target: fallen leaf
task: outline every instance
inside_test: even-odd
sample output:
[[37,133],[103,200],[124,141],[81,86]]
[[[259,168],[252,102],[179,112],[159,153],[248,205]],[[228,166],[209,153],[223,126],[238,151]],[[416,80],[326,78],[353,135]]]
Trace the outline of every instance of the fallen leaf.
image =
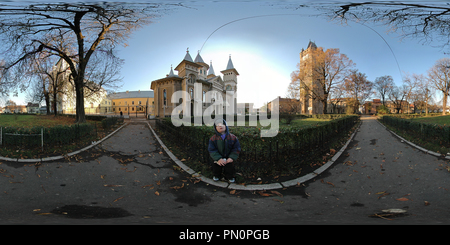
[[283,197],[283,195],[277,191],[271,191],[271,193],[275,194],[281,197]]
[[333,186],[334,187],[336,186],[334,184],[330,182],[325,182],[328,184]]
[[181,186],[177,186],[171,187],[169,188],[177,190],[183,188],[184,187],[184,183],[183,182]]
[[402,201],[409,201],[409,199],[402,197],[404,198],[399,198],[395,200]]
[[284,201],[277,199],[273,198],[272,200],[280,202],[282,205],[284,202]]
[[161,181],[157,181],[156,185],[157,183],[157,185],[161,185]]
[[391,193],[387,193],[385,190],[384,192],[380,192],[376,194],[382,194],[377,198],[380,199],[382,197],[389,195]]
[[234,190],[230,191],[230,194],[234,195],[236,192],[235,188]]
[[427,201],[424,201],[425,206],[427,206],[431,204]]
[[265,193],[262,191],[258,191],[258,193],[262,196],[268,197],[269,196],[273,196],[273,194]]
[[112,202],[115,202],[120,200],[124,198],[125,197],[120,197],[116,199]]
[[121,185],[103,185],[106,187],[119,187],[123,185]]

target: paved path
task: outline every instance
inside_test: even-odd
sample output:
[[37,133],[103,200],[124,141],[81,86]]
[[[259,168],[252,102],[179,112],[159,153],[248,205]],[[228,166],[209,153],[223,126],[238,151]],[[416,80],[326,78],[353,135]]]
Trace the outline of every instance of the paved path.
[[[114,135],[97,146],[68,160],[60,160],[38,164],[3,162],[0,166],[0,224],[7,224],[237,224],[429,224],[450,223],[450,192],[448,161],[419,151],[402,142],[385,129],[373,117],[363,117],[360,129],[347,149],[331,167],[315,178],[298,186],[262,192],[226,189],[199,182],[188,174],[179,170],[158,144],[145,122],[139,123],[132,122]],[[390,220],[368,217],[391,207],[408,211],[403,217],[394,217]]]

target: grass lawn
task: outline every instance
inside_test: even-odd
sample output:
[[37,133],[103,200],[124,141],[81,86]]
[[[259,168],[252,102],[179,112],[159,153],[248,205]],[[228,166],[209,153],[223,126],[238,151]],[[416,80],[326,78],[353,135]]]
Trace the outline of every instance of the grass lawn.
[[442,116],[424,117],[409,119],[416,122],[433,124],[444,125],[450,125],[450,115],[446,116]]
[[68,117],[62,116],[55,117],[52,115],[22,115],[0,114],[0,127],[15,127],[30,128],[38,126],[48,127],[52,127],[58,125],[70,125],[74,124],[75,120],[76,119]]
[[319,125],[332,120],[330,119],[325,119],[309,118],[305,118],[303,119],[296,119],[292,121],[291,121],[290,125],[285,124],[283,120],[280,120],[280,126],[283,127],[295,126],[296,127],[306,127],[314,125]]
[[[307,127],[311,126],[318,125],[331,121],[331,119],[327,119],[307,118],[299,118],[291,121],[290,125],[286,124],[284,120],[282,119],[279,120],[279,126],[282,127]],[[257,126],[248,126],[250,125],[248,120],[245,121],[245,126],[238,126],[238,122],[234,122],[234,126],[230,126],[230,122],[226,122],[231,128],[248,127],[256,127],[260,128],[262,127],[260,123],[260,121],[264,121],[262,120],[258,120],[257,122]],[[264,127],[267,128],[271,128],[270,121],[272,120],[268,119],[267,118],[268,123],[263,123],[264,125],[269,124],[269,126]]]

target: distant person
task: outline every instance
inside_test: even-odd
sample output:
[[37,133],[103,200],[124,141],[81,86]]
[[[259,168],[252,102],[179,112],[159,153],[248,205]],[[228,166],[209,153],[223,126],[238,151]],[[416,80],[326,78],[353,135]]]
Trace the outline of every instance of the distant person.
[[214,164],[212,164],[213,178],[214,181],[221,179],[222,173],[229,182],[234,183],[235,181],[235,169],[234,164],[238,157],[241,149],[240,144],[236,136],[230,133],[226,121],[223,119],[217,119],[214,123],[215,134],[210,138],[208,148],[210,155],[214,161]]

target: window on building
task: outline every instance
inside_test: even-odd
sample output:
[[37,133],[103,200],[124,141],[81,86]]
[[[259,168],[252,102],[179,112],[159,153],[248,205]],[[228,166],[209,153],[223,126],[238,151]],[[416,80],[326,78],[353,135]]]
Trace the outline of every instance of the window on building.
[[166,102],[167,98],[166,89],[164,89],[163,92],[163,105],[166,106]]
[[189,77],[188,82],[192,84],[194,84],[196,79],[195,75],[192,75],[192,73]]

